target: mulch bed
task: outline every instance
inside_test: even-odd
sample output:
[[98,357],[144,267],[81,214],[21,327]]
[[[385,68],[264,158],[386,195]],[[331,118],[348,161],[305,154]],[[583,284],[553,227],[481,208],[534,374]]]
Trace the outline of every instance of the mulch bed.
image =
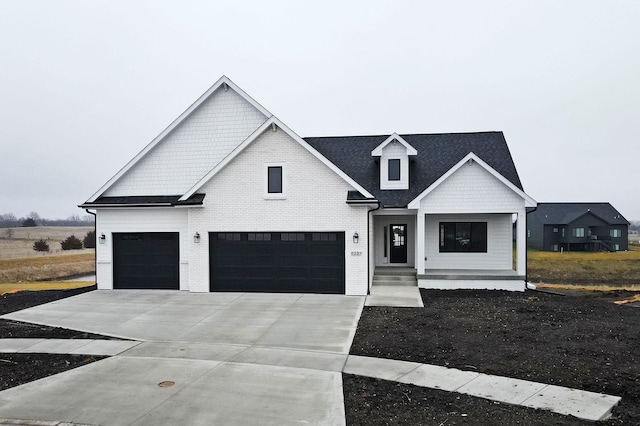
[[[0,353],[0,390],[2,390],[78,367],[105,358],[101,356],[27,353],[8,354]],[[61,328],[26,323],[8,320],[0,319],[0,338],[46,338],[69,339],[112,339],[109,337]],[[96,286],[70,290],[26,291],[0,296],[0,315],[1,315],[94,290]]]
[[[351,350],[351,354],[426,363],[552,384],[620,396],[622,401],[606,424],[640,424],[640,309],[632,304],[619,306],[611,302],[630,297],[633,293],[625,292],[593,293],[587,292],[566,296],[537,292],[516,293],[493,291],[443,291],[421,290],[425,305],[424,309],[367,307],[363,312]],[[404,397],[396,384],[345,375],[345,396],[347,415],[350,424],[397,424],[391,413],[398,412],[392,408]],[[468,414],[464,419],[449,418],[446,424],[476,424],[485,422],[496,424],[571,424],[577,420],[564,416],[558,420],[538,418],[540,411],[501,405],[497,413],[487,409],[486,401],[476,398],[461,398],[452,403],[453,411]],[[429,411],[422,402],[398,410],[412,412],[401,414],[415,424],[441,424],[424,417]],[[532,413],[515,422],[512,417],[496,418],[505,409]],[[438,400],[437,392],[408,387],[428,399]],[[489,408],[495,404],[489,400]]]

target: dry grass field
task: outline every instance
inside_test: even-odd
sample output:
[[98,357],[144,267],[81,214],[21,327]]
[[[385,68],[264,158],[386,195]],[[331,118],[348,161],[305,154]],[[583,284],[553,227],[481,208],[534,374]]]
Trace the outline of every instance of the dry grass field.
[[[90,249],[63,251],[59,243],[71,235],[73,235],[82,240],[87,233],[93,230],[93,226],[85,227],[51,227],[40,226],[36,227],[27,227],[5,228],[0,229],[0,259],[11,259],[33,257],[42,257],[52,255],[65,255],[83,253],[93,253],[94,249]],[[47,241],[50,247],[50,253],[33,251],[33,243],[39,239],[43,239]]]
[[[81,240],[94,227],[21,227],[0,229],[0,283],[9,283],[54,280],[95,273],[95,249],[70,250],[63,251],[59,243],[72,234]],[[37,252],[33,250],[33,243],[41,238],[49,242],[50,252]]]
[[77,276],[87,275],[95,273],[95,255],[91,252],[78,254],[76,250],[76,254],[47,256],[16,259],[6,259],[0,260],[0,283],[10,283],[34,281],[44,281],[57,280]]
[[528,280],[535,283],[570,284],[610,285],[615,287],[634,285],[640,285],[640,247],[630,246],[629,251],[623,252],[546,252],[529,249],[528,254]]

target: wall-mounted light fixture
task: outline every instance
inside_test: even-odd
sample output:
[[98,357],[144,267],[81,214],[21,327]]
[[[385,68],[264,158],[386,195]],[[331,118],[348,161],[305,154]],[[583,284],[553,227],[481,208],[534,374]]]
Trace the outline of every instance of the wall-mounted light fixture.
[[104,233],[102,233],[99,238],[100,245],[101,244],[105,244],[106,242],[106,237]]
[[357,232],[356,231],[353,235],[353,243],[357,244],[359,240],[359,236]]
[[199,243],[200,241],[200,234],[197,232],[196,232],[193,237],[194,244],[195,243]]

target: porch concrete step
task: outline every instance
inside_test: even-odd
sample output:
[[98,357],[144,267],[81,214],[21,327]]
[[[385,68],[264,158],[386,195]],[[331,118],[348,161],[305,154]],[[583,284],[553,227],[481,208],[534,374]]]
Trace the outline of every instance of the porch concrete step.
[[416,279],[410,280],[376,280],[374,276],[374,280],[372,286],[376,287],[377,286],[391,286],[402,287],[404,286],[409,287],[413,286],[414,287],[418,285],[417,281]]
[[413,281],[417,280],[416,275],[380,275],[374,274],[373,280],[376,281],[376,280],[391,281]]
[[374,276],[379,275],[405,276],[416,276],[417,272],[415,268],[393,267],[376,267],[374,271]]

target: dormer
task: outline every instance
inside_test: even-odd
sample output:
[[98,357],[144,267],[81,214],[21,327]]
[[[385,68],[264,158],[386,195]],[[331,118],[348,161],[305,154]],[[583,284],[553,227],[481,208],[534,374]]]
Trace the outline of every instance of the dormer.
[[374,149],[371,154],[374,157],[380,157],[379,162],[380,171],[379,172],[381,190],[404,190],[409,189],[409,156],[413,156],[417,155],[417,151],[400,136],[396,133],[394,133]]

